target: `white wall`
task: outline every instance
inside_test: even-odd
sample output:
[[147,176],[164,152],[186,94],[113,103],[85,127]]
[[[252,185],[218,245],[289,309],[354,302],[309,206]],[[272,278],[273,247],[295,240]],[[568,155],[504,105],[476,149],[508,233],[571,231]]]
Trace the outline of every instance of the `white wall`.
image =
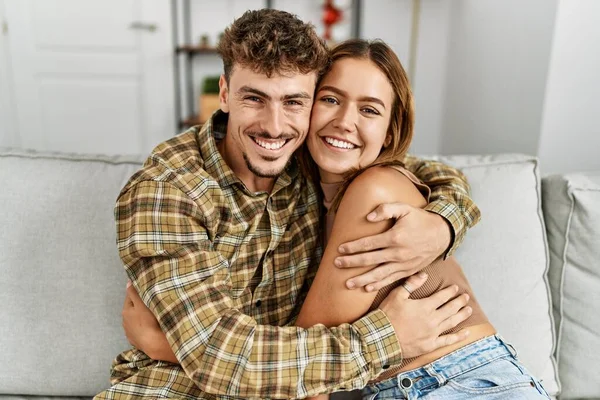
[[545,173],[559,173],[583,170],[600,170],[600,23],[600,0],[583,0],[573,1],[563,0],[559,3],[556,27],[546,91],[546,99],[543,112],[539,152],[541,170]]
[[412,0],[363,0],[361,12],[361,27],[360,29],[361,37],[367,39],[382,39],[395,51],[406,70],[408,70],[409,63],[412,5]]
[[452,4],[448,51],[441,152],[446,153],[489,153],[516,152],[537,154],[550,53],[557,4],[557,0],[454,0]]
[[5,20],[4,7],[4,3],[0,0],[0,146],[9,147],[18,147],[20,144],[18,138],[18,134],[15,130],[14,115],[14,109],[12,81],[9,65],[9,53],[7,37],[3,32],[3,24]]
[[417,42],[415,73],[412,83],[416,104],[416,117],[415,130],[411,152],[418,154],[439,154],[442,150],[442,136],[445,131],[444,126],[444,119],[446,87],[446,67],[449,42],[450,17],[452,5],[450,1],[444,0],[426,0],[421,2],[420,18]]

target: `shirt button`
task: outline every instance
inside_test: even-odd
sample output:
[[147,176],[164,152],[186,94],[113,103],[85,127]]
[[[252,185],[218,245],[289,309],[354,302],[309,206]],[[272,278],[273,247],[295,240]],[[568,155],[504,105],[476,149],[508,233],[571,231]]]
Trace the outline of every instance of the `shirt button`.
[[408,388],[412,387],[412,380],[409,378],[403,378],[401,381],[401,385],[404,389],[408,389]]
[[255,304],[257,306],[255,307],[260,307],[262,303],[263,302],[259,299],[260,300],[257,300]]
[[389,368],[390,366],[386,364],[385,366],[384,364],[382,368],[385,370]]

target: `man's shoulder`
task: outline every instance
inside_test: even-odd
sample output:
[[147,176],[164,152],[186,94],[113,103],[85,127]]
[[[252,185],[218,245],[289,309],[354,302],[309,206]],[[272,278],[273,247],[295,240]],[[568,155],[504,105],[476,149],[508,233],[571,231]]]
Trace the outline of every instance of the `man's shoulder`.
[[199,141],[199,135],[200,127],[194,127],[161,143],[155,147],[142,166],[129,180],[123,189],[123,193],[143,182],[153,181],[158,185],[171,185],[187,193],[194,187],[196,187],[204,181],[211,181],[209,174],[205,170],[206,159],[204,159]]
[[194,127],[185,132],[175,136],[157,145],[146,160],[142,169],[144,171],[151,176],[153,180],[169,180],[171,174],[176,175],[186,174],[192,172],[198,172],[204,169],[205,160],[203,158],[200,147],[198,131],[200,127]]

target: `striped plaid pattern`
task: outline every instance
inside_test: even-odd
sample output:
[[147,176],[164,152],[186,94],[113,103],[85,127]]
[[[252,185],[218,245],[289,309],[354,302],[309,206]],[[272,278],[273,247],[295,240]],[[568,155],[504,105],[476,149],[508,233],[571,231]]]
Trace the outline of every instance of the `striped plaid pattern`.
[[445,260],[452,255],[462,242],[468,229],[478,223],[481,217],[480,211],[470,197],[470,185],[462,172],[437,161],[423,160],[409,155],[404,159],[405,167],[431,188],[431,201],[424,209],[440,215],[448,221],[453,229],[453,237],[451,245],[444,257]]
[[359,388],[381,373],[383,366],[400,363],[402,356],[393,328],[383,312],[376,310],[354,323],[335,328],[320,326],[307,329],[292,326],[318,266],[322,253],[318,238],[320,205],[313,185],[309,185],[293,160],[277,180],[271,193],[251,193],[227,166],[218,152],[215,139],[226,130],[226,115],[218,113],[201,129],[193,128],[158,146],[121,192],[115,210],[119,253],[129,277],[143,300],[156,316],[182,366],[152,360],[139,350],[131,349],[119,355],[113,364],[111,380],[114,386],[96,397],[109,399],[157,397],[214,399],[245,398],[298,398],[343,388]]

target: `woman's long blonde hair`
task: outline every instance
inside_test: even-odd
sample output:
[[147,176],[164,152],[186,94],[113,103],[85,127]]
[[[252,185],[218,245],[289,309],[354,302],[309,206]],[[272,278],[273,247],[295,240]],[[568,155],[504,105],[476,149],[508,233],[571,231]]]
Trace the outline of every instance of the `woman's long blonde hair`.
[[[349,171],[333,202],[331,210],[336,210],[343,195],[351,181],[366,169],[375,166],[398,165],[402,166],[403,162],[412,140],[414,128],[414,99],[407,75],[398,58],[394,52],[387,44],[380,40],[371,41],[360,39],[350,39],[339,44],[332,50],[330,68],[337,61],[345,58],[362,59],[367,59],[373,62],[386,76],[393,90],[394,96],[391,115],[386,137],[389,136],[391,140],[382,149],[375,161],[369,165]],[[298,151],[299,161],[303,171],[318,188],[320,179],[318,169],[311,157],[305,143]]]

